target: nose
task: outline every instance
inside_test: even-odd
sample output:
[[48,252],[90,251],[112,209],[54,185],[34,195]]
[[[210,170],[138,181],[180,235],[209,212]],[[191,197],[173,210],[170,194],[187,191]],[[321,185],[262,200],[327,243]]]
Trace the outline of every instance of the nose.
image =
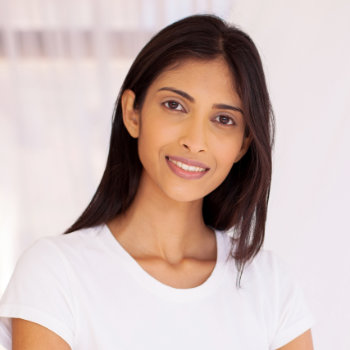
[[185,125],[183,131],[182,136],[179,140],[181,146],[185,148],[189,151],[194,153],[203,152],[207,150],[207,145],[206,132],[205,127],[203,121],[195,118],[191,118],[192,120]]

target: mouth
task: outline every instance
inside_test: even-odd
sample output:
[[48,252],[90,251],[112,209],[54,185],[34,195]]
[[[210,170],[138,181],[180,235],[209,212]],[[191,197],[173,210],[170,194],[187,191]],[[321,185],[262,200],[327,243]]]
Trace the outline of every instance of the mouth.
[[185,170],[190,171],[206,171],[210,169],[207,165],[198,161],[193,160],[175,156],[166,156],[165,158],[169,161],[175,164]]
[[210,168],[205,165],[205,164],[195,161],[179,157],[166,156],[167,163],[170,169],[177,175],[183,178],[190,179],[197,179],[202,177],[208,172]]

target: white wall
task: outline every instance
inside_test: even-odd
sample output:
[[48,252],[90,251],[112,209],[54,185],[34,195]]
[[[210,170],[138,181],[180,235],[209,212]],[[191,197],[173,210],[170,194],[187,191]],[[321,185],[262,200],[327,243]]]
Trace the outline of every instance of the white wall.
[[315,350],[350,350],[350,230],[349,226],[350,166],[350,70],[350,1],[303,0],[285,1],[260,0],[236,1],[231,17],[233,22],[238,24],[249,33],[260,49],[265,67],[276,117],[277,128],[272,189],[267,232],[265,247],[273,250],[288,262],[304,287],[307,298],[316,318],[316,324],[313,330]]

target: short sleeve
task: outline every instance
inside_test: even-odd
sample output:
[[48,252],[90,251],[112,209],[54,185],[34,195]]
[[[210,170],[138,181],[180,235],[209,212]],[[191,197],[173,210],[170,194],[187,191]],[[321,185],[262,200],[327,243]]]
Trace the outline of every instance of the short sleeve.
[[275,292],[275,324],[273,337],[270,349],[277,349],[285,345],[311,328],[314,324],[314,318],[308,305],[303,291],[301,286],[285,262],[276,256],[274,256],[274,262],[276,275],[275,278]]
[[71,291],[71,283],[67,263],[63,258],[59,250],[49,238],[42,238],[24,252],[18,261],[10,281],[0,302],[0,344],[7,349],[11,349],[12,345],[12,339],[11,318],[20,318],[37,323],[49,329],[54,332],[62,338],[72,347],[74,336],[74,304]]

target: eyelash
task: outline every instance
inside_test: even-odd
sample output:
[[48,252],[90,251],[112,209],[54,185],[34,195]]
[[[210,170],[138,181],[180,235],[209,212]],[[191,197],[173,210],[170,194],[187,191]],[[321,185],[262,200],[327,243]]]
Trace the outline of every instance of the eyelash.
[[[174,100],[169,100],[162,103],[167,109],[174,111],[186,111],[184,107],[178,102]],[[236,125],[236,124],[232,117],[225,115],[219,115],[214,118],[222,117],[227,118],[230,120],[230,123],[223,123],[217,122],[220,124],[225,126],[228,125]],[[177,104],[177,107],[180,106],[182,107],[182,110],[177,109],[175,108],[171,108],[169,105],[169,103],[173,103]]]

